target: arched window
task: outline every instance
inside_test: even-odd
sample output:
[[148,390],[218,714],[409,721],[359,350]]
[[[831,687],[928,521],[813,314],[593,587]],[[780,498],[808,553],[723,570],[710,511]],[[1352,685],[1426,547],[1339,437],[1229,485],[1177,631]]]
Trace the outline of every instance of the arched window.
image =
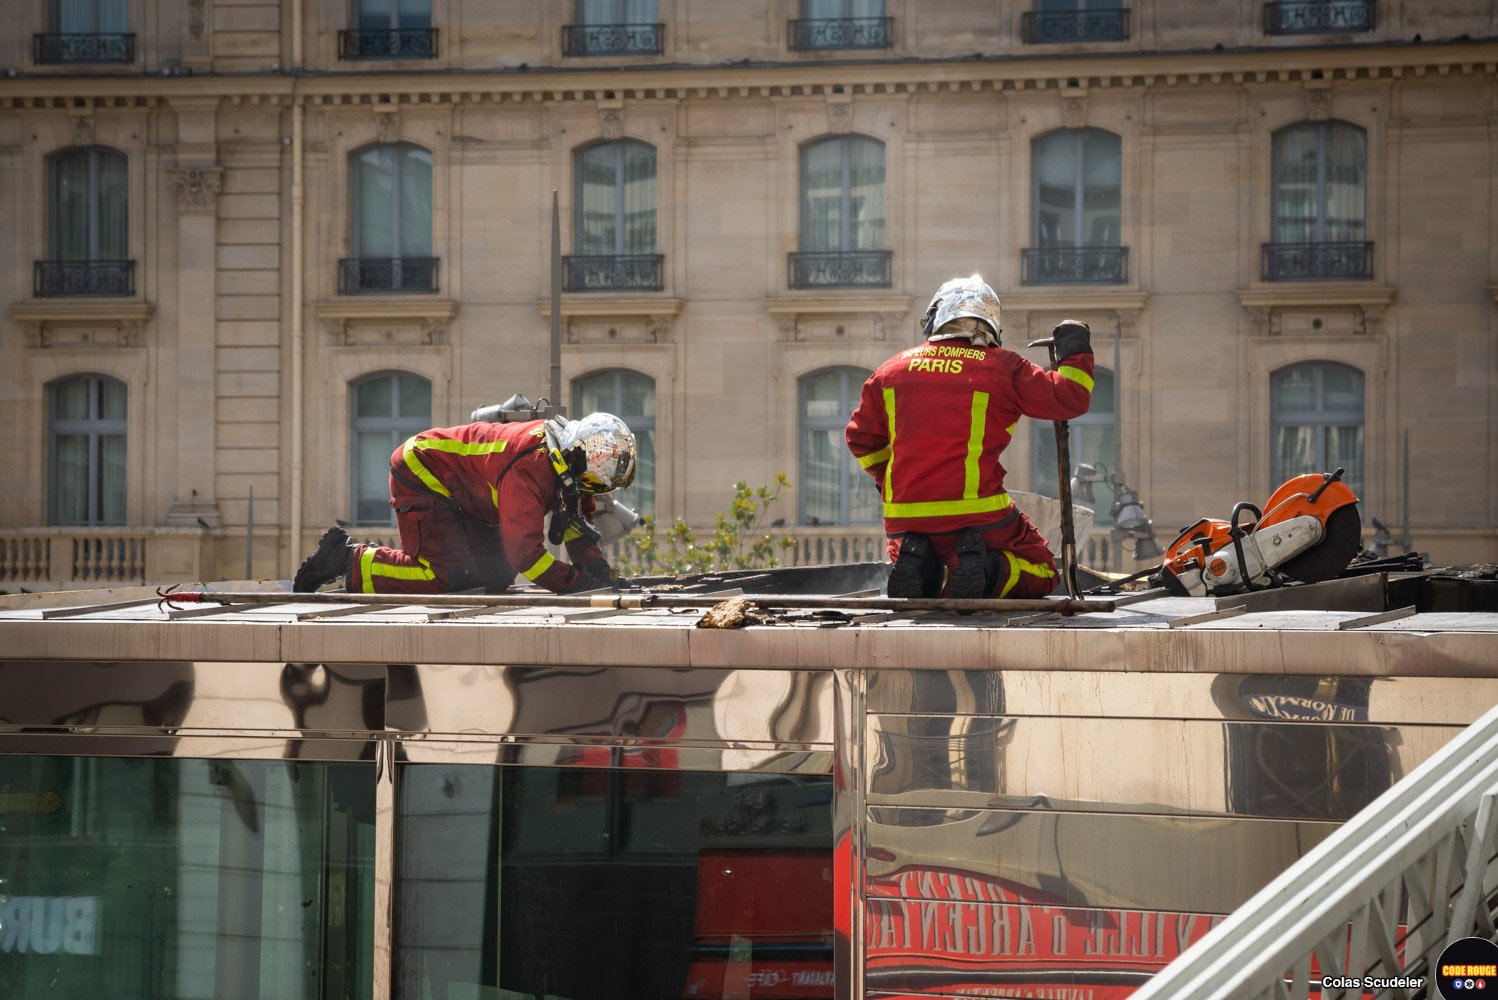
[[569,291],[608,290],[660,290],[663,286],[661,259],[656,253],[656,150],[648,144],[633,140],[621,140],[587,146],[574,153],[575,198],[573,255],[566,260],[566,286]]
[[654,380],[648,376],[634,371],[619,369],[594,373],[573,382],[573,415],[578,416],[593,412],[612,413],[624,420],[636,437],[638,466],[634,481],[628,490],[614,494],[619,501],[643,515],[656,513],[656,393]]
[[428,150],[408,143],[372,145],[352,153],[350,160],[350,184],[352,200],[350,242],[355,256],[340,261],[340,291],[345,294],[379,292],[436,292],[438,288],[437,260],[432,256],[432,156]]
[[[1069,447],[1072,464],[1071,475],[1079,464],[1100,464],[1111,469],[1116,463],[1117,426],[1116,422],[1114,373],[1109,369],[1097,367],[1094,373],[1095,383],[1088,412],[1069,422]],[[1056,438],[1050,422],[1032,421],[1032,490],[1050,497],[1058,496]],[[1110,523],[1109,501],[1102,500],[1096,504],[1096,523]]]
[[1271,376],[1272,439],[1271,488],[1299,474],[1345,469],[1344,481],[1361,497],[1365,476],[1364,428],[1365,424],[1365,376],[1360,370],[1343,364],[1328,362],[1309,362],[1281,369]]
[[861,368],[840,367],[809,374],[799,381],[800,476],[797,483],[800,502],[800,522],[805,525],[842,525],[879,523],[881,515],[880,496],[872,481],[853,459],[846,445],[844,434],[849,419],[858,402],[860,390],[872,372]]
[[890,286],[890,253],[885,248],[885,144],[869,137],[850,135],[817,140],[802,147],[800,155],[800,203],[799,252],[792,257],[791,287]]
[[389,504],[389,479],[392,453],[399,444],[412,435],[431,427],[431,383],[421,376],[402,372],[384,372],[363,377],[350,384],[351,521],[358,525],[394,525],[394,513]]
[[1123,283],[1126,279],[1126,251],[1121,245],[1121,139],[1113,133],[1091,128],[1054,131],[1036,139],[1032,147],[1032,245],[1023,256],[1023,282],[1028,283]]
[[39,296],[106,295],[133,295],[133,261],[128,260],[128,175],[126,155],[111,149],[96,146],[68,149],[49,157],[48,242],[50,259],[36,263],[35,294]]
[[71,377],[50,384],[48,394],[49,485],[48,508],[50,525],[124,525],[126,517],[126,412],[127,388],[124,382],[108,376],[91,374]]
[[1367,191],[1367,143],[1364,129],[1344,122],[1304,122],[1278,130],[1273,138],[1274,178],[1273,242],[1280,243],[1318,243],[1362,241],[1366,235]]

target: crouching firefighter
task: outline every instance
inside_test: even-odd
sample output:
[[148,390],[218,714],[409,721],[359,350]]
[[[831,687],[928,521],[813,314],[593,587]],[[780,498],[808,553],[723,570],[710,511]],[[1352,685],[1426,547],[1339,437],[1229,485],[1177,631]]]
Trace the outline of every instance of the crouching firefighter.
[[[635,438],[620,417],[596,412],[576,421],[541,420],[507,423],[478,422],[421,432],[405,441],[392,454],[390,492],[402,546],[398,549],[354,543],[340,527],[329,529],[313,554],[301,564],[292,590],[306,593],[345,576],[349,592],[431,594],[481,587],[493,591],[506,589],[517,574],[558,594],[609,586],[614,576],[599,548],[591,522],[595,496],[630,485],[637,461]],[[550,541],[565,545],[570,563],[556,560],[547,550],[546,516],[551,514]]]
[[1050,594],[1058,581],[1054,559],[1044,540],[1004,491],[1005,471],[999,460],[1022,416],[1051,420],[1072,419],[1087,412],[1094,382],[1090,332],[1084,323],[1068,320],[1054,328],[1057,371],[1044,370],[1000,345],[1000,302],[993,290],[976,275],[946,282],[936,291],[920,323],[926,343],[903,351],[884,363],[866,382],[845,434],[850,451],[881,489],[891,568],[887,590],[891,597],[1026,598]]

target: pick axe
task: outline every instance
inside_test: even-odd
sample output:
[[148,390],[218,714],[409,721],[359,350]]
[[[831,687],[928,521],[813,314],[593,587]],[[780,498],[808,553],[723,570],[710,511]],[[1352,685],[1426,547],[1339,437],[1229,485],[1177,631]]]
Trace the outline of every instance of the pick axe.
[[[1076,570],[1077,565],[1070,479],[1069,423],[1065,420],[1053,421],[1055,435],[1058,465],[1058,498],[1061,505],[1061,522],[1062,538],[1060,555],[1063,581],[1069,598],[1077,599],[1079,594]],[[1031,341],[1029,347],[1047,346],[1052,371],[1058,368],[1053,336]]]

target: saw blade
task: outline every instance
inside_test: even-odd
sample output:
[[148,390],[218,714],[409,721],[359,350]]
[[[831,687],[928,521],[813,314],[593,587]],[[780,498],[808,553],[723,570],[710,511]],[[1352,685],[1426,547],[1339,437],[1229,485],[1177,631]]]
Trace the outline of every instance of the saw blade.
[[1305,583],[1313,583],[1331,579],[1346,568],[1361,548],[1361,518],[1356,504],[1350,504],[1333,511],[1324,524],[1325,535],[1319,543],[1276,568],[1280,573]]

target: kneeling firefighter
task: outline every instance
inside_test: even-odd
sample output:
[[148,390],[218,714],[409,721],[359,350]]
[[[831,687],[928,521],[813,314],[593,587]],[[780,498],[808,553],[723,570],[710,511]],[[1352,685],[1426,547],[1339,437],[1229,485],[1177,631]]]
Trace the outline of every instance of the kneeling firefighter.
[[[575,421],[539,420],[505,423],[483,421],[420,432],[406,441],[393,452],[389,489],[401,540],[400,550],[354,543],[340,527],[330,529],[298,571],[292,589],[305,593],[344,576],[350,592],[432,594],[481,586],[492,591],[507,588],[517,573],[558,594],[609,586],[614,575],[596,543],[597,534],[592,528],[593,496],[627,487],[635,476],[636,440],[620,417],[596,412]],[[551,543],[565,544],[570,563],[555,560],[546,547],[546,515],[551,515]]]
[[1058,580],[1054,559],[1042,536],[1013,504],[1004,488],[1005,471],[999,461],[1021,416],[1052,420],[1072,419],[1088,411],[1094,380],[1089,327],[1071,319],[1054,327],[1057,370],[1048,372],[1000,345],[1000,299],[978,275],[943,283],[932,299],[920,323],[926,344],[905,350],[884,363],[863,385],[860,401],[845,431],[848,448],[880,487],[891,562],[887,593],[892,597],[1019,598],[1044,596],[1053,590]]

